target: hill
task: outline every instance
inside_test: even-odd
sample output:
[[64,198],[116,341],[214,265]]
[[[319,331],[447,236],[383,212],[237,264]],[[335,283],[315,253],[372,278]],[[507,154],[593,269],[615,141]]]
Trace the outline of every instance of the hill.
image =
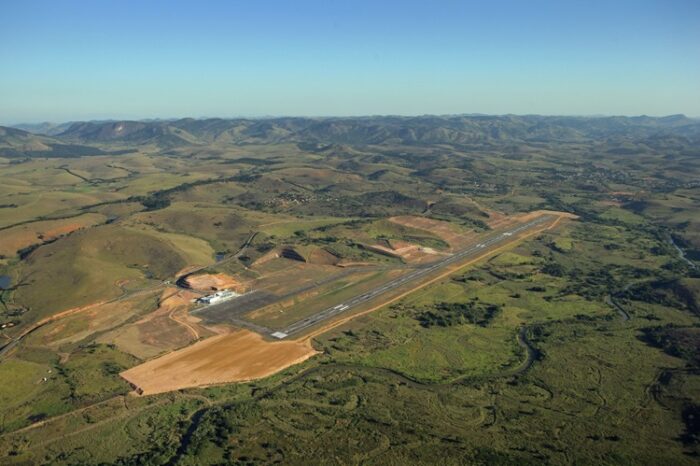
[[64,142],[55,138],[31,133],[19,129],[0,126],[0,157],[9,158],[40,157],[55,158],[59,157],[64,158],[97,155],[104,155],[108,154],[117,155],[119,151],[107,151],[94,147],[78,144],[72,144]]
[[121,143],[129,145],[147,145],[152,144],[162,147],[170,147],[182,145],[197,144],[197,139],[184,130],[163,122],[112,121],[108,122],[80,122],[72,124],[63,132],[57,136],[66,141],[89,143]]
[[171,121],[119,121],[74,123],[56,136],[67,143],[118,143],[128,145],[153,145],[163,148],[193,145],[243,145],[247,144],[308,143],[364,145],[393,144],[412,145],[440,144],[463,145],[486,144],[501,144],[505,142],[578,142],[605,139],[621,142],[630,139],[677,137],[695,141],[700,140],[700,122],[681,115],[662,117],[591,117],[519,116],[512,115],[496,116],[465,115],[461,116],[435,116],[401,117],[392,116],[337,118],[297,118],[293,117],[262,119],[195,119],[189,118]]
[[58,124],[49,122],[44,122],[40,123],[28,123],[13,125],[13,128],[36,134],[50,136],[54,136],[66,130],[73,122],[62,123]]

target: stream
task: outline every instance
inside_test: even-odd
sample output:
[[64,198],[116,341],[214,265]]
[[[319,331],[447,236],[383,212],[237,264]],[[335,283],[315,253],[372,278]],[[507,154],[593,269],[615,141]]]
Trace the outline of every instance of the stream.
[[[613,307],[625,322],[630,319],[630,315],[624,308],[616,298],[629,290],[634,283],[630,282],[623,289],[615,293],[606,296],[605,300],[606,304]],[[691,268],[696,269],[697,265],[692,261],[686,257],[685,253],[681,247],[676,243],[670,234],[668,238],[669,243],[676,249],[679,255],[680,259],[687,263]]]
[[669,235],[668,238],[669,242],[677,251],[680,257],[680,259],[687,263],[691,268],[696,269],[697,267],[695,263],[686,257],[685,251],[677,244],[671,235]]

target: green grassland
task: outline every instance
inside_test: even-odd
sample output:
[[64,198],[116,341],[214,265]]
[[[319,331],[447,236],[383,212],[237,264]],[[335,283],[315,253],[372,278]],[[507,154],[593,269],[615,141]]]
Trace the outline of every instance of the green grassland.
[[[486,263],[450,280],[419,291],[386,309],[364,317],[367,329],[346,331],[329,334],[325,350],[341,363],[353,363],[390,368],[414,380],[438,382],[517,367],[523,358],[523,348],[516,343],[516,335],[521,325],[534,321],[545,322],[576,318],[593,318],[607,316],[611,311],[605,304],[593,302],[567,290],[568,281],[539,272],[545,262],[540,256],[525,255],[529,248],[521,247],[514,251],[508,251],[495,256]],[[448,325],[424,330],[418,317],[423,312],[434,310],[435,303],[461,304],[477,303],[481,306],[495,305],[501,310],[487,325]],[[542,244],[550,240],[542,235],[537,241]],[[570,236],[563,236],[559,241],[565,241]]]
[[[119,156],[0,160],[0,239],[16,225],[97,213],[102,221],[19,256],[1,259],[0,274],[11,276],[12,289],[0,291],[0,322],[17,324],[0,331],[4,342],[39,319],[65,309],[118,297],[147,286],[154,289],[113,315],[77,315],[35,330],[0,361],[0,464],[309,464],[419,464],[504,464],[696,464],[700,449],[700,358],[698,354],[700,279],[692,264],[700,258],[698,164],[692,150],[664,146],[664,154],[645,149],[630,155],[627,141],[621,149],[590,141],[468,144],[261,144],[258,136],[232,147],[233,132],[209,144],[161,149],[153,144]],[[293,288],[297,279],[321,279],[331,265],[308,265],[280,259],[255,267],[252,263],[274,248],[297,247],[304,255],[321,248],[346,261],[373,262],[389,269],[404,266],[399,259],[373,253],[362,246],[397,239],[445,250],[448,246],[436,234],[390,223],[390,216],[415,215],[450,221],[459,231],[484,231],[489,212],[516,213],[538,209],[565,210],[578,216],[438,282],[313,339],[320,355],[261,381],[146,397],[133,397],[118,372],[141,361],[99,341],[101,337],[153,311],[161,284],[187,265],[205,265],[246,278],[279,274],[278,289]],[[297,313],[264,321],[280,326],[372,283],[330,283],[320,296],[294,304]],[[251,239],[239,257],[214,266],[214,254],[238,252]],[[684,261],[667,238],[673,238],[691,262]],[[385,280],[380,272],[366,280]]]
[[301,236],[301,233],[307,234],[312,230],[320,230],[327,231],[329,227],[336,225],[353,221],[353,219],[332,217],[324,218],[317,218],[297,218],[286,220],[278,220],[261,226],[261,231],[270,236],[282,239],[286,239],[295,236]]
[[[126,408],[107,403],[90,408],[86,414],[61,419],[55,422],[87,436],[58,434],[39,439],[42,428],[3,438],[0,447],[13,450],[16,459],[37,458],[59,463],[111,461],[193,464],[228,462],[270,462],[301,463],[312,454],[320,461],[430,464],[438,454],[448,464],[475,463],[528,464],[580,462],[602,464],[656,463],[693,464],[694,447],[681,413],[695,397],[700,383],[696,372],[684,369],[686,362],[643,342],[642,329],[666,324],[693,325],[698,319],[687,307],[631,300],[625,305],[634,317],[626,322],[605,302],[591,277],[610,266],[619,278],[628,277],[629,269],[655,270],[655,262],[635,257],[634,229],[613,229],[623,239],[619,253],[630,257],[624,271],[618,270],[616,261],[601,253],[591,262],[580,252],[604,249],[605,242],[589,241],[591,230],[604,239],[613,233],[606,224],[586,225],[579,222],[540,236],[368,316],[361,317],[318,339],[317,344],[325,355],[263,381],[128,401]],[[485,325],[464,323],[448,326],[422,327],[416,317],[436,304],[474,301],[502,305],[502,311]],[[590,297],[573,300],[567,287],[576,281],[538,271],[560,272],[551,263],[577,270],[576,276],[591,283]],[[516,342],[516,331],[524,325],[537,357],[523,372],[526,350]],[[106,436],[118,444],[102,449],[93,444]],[[536,299],[523,297],[524,290],[543,286]],[[561,243],[573,245],[567,252],[552,247]],[[500,276],[506,271],[520,277],[506,280]],[[647,315],[653,307],[654,320]]]
[[447,249],[449,245],[438,237],[427,231],[409,227],[386,220],[379,220],[365,226],[364,231],[370,238],[375,239],[402,240],[442,250]]
[[254,213],[250,215],[244,211],[222,207],[215,207],[205,206],[195,203],[176,202],[166,208],[151,212],[143,212],[133,216],[129,222],[143,223],[163,232],[189,236],[206,241],[214,251],[236,251],[254,231],[257,223],[267,221],[275,221],[273,216],[262,217]]
[[104,345],[88,345],[76,349],[67,361],[62,361],[54,354],[39,347],[27,347],[22,353],[21,357],[11,359],[1,366],[4,383],[0,389],[0,398],[3,404],[3,431],[9,431],[25,425],[29,422],[36,422],[100,402],[118,395],[127,393],[130,389],[129,385],[117,376],[118,372],[136,363],[134,358]]
[[192,256],[192,252],[187,249],[191,244],[200,245],[188,237],[184,241],[178,237],[160,237],[155,234],[115,225],[106,225],[77,232],[61,240],[41,247],[20,263],[19,272],[21,284],[13,294],[13,298],[27,309],[23,321],[27,323],[66,309],[120,296],[123,292],[116,282],[129,279],[131,288],[142,282],[144,287],[149,281],[157,279],[162,280],[169,278],[189,263],[185,259]]

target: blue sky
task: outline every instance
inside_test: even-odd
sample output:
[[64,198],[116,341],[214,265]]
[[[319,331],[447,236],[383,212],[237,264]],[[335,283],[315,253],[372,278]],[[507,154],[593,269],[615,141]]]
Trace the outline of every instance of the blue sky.
[[679,113],[700,117],[700,0],[483,1],[268,1],[32,1],[5,1],[0,9],[0,123],[89,119],[223,116],[502,113],[659,115]]

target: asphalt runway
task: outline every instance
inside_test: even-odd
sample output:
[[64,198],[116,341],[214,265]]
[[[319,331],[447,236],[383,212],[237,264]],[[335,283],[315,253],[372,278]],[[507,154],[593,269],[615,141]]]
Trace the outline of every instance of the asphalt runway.
[[424,277],[440,269],[467,258],[477,256],[490,247],[509,242],[510,237],[533,227],[554,219],[554,215],[544,215],[515,227],[490,234],[472,245],[440,261],[426,265],[411,272],[386,283],[370,291],[357,296],[298,321],[281,330],[268,334],[274,338],[281,339],[300,333],[309,328],[367,302],[380,295],[395,289],[407,283]]
[[265,307],[276,302],[283,301],[298,294],[337,280],[352,274],[353,270],[347,270],[340,273],[329,275],[325,279],[307,284],[288,293],[280,295],[262,290],[253,291],[232,299],[217,304],[207,305],[195,309],[190,313],[202,318],[206,324],[217,324],[224,323],[249,328],[264,334],[269,334],[271,330],[244,319],[243,315],[251,311]]
[[254,291],[238,297],[216,304],[209,305],[195,309],[191,313],[203,319],[205,323],[210,324],[229,323],[239,325],[239,317],[248,312],[271,304],[279,299],[277,295],[263,291]]

